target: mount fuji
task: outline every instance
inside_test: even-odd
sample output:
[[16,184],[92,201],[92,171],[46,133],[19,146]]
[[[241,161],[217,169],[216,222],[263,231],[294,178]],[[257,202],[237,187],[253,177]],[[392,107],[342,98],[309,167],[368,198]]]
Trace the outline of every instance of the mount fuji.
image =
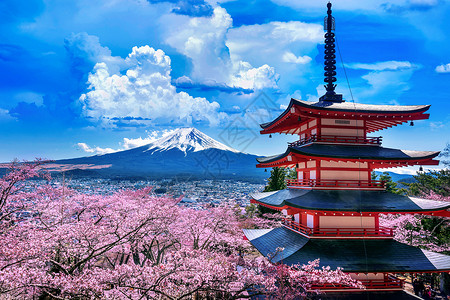
[[47,166],[51,172],[59,172],[63,171],[69,174],[83,176],[118,177],[122,178],[131,177],[143,177],[152,179],[182,177],[196,179],[221,179],[252,180],[259,181],[268,175],[262,170],[256,168],[256,155],[240,152],[213,139],[195,128],[181,128],[146,145],[113,153],[70,159],[58,160]]

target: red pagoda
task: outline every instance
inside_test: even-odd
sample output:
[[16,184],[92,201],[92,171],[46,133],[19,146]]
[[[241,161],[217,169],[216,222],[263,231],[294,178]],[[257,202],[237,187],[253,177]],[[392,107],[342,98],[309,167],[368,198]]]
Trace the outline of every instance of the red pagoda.
[[[385,182],[371,179],[371,172],[377,169],[419,165],[438,165],[439,161],[434,159],[440,152],[401,150],[381,147],[382,138],[378,136],[373,137],[368,134],[394,126],[428,118],[429,105],[402,106],[384,105],[371,105],[345,102],[340,95],[335,93],[335,70],[334,19],[331,14],[331,3],[328,3],[328,15],[325,19],[325,82],[326,94],[316,103],[293,99],[285,111],[273,121],[261,125],[261,134],[285,133],[299,136],[299,140],[289,144],[287,150],[282,154],[258,159],[258,168],[283,167],[296,168],[298,179],[288,181],[284,190],[254,194],[251,202],[282,212],[285,216],[282,226],[274,229],[244,230],[244,234],[260,253],[266,256],[275,253],[278,246],[285,249],[271,260],[291,265],[307,263],[319,257],[321,265],[333,268],[341,267],[354,278],[362,281],[368,292],[392,291],[391,297],[403,299],[403,282],[393,275],[401,273],[450,272],[450,256],[424,250],[401,243],[393,239],[393,228],[386,228],[379,225],[379,214],[417,214],[450,217],[450,203],[423,199],[386,192]],[[320,286],[321,291],[350,291],[353,289],[343,286]]]

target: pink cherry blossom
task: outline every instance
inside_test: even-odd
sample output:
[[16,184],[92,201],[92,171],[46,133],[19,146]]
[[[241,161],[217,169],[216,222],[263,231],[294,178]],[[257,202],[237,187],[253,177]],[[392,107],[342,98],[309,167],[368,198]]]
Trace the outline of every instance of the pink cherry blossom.
[[338,269],[318,268],[318,261],[311,262],[307,265],[290,267],[283,265],[276,265],[256,254],[254,248],[243,239],[242,228],[249,225],[254,228],[276,224],[276,219],[269,221],[257,218],[247,219],[240,209],[233,206],[207,207],[197,210],[181,206],[178,199],[152,196],[150,188],[118,191],[112,195],[85,194],[69,189],[63,185],[56,188],[46,184],[26,189],[26,180],[35,176],[43,176],[37,164],[14,164],[9,173],[0,180],[1,207],[0,212],[0,293],[13,298],[29,298],[43,296],[58,299],[86,299],[90,298],[133,299],[188,299],[194,296],[201,298],[211,297],[233,299],[248,297],[249,293],[265,295],[275,299],[293,299],[297,296],[310,296],[313,284],[334,283],[361,288],[360,284]]

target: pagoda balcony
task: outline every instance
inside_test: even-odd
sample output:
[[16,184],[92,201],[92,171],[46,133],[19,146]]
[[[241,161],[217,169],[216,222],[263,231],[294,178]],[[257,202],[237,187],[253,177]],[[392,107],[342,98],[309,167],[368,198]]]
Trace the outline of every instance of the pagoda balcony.
[[[383,280],[359,280],[366,288],[366,290],[377,290],[382,289],[386,290],[387,289],[392,290],[403,289],[404,285],[404,280],[399,279],[391,275]],[[314,284],[311,286],[311,290],[331,290],[352,289],[356,288],[340,284],[326,283],[322,284]]]
[[307,189],[305,188],[324,189],[353,189],[376,190],[385,190],[385,181],[371,180],[328,180],[306,179],[301,179],[299,180],[287,180],[286,182],[288,188],[300,188]]
[[368,137],[348,136],[344,136],[316,135],[312,135],[312,136],[304,138],[292,143],[288,143],[289,147],[296,147],[315,142],[322,143],[345,144],[357,144],[374,145],[378,146],[381,145],[382,137]]
[[392,228],[383,227],[373,228],[311,228],[289,219],[290,218],[282,218],[282,224],[287,227],[305,235],[312,238],[335,237],[357,238],[366,237],[372,237],[393,238],[394,233]]

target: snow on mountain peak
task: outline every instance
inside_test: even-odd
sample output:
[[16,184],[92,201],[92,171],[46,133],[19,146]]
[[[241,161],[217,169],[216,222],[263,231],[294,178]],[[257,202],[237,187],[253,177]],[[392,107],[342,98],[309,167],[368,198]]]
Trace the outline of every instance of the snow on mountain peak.
[[188,152],[195,152],[213,148],[222,150],[231,151],[236,153],[240,152],[219,142],[215,140],[198,130],[194,128],[180,128],[161,138],[155,141],[148,145],[148,149],[145,151],[152,151],[152,153],[160,151],[166,151],[172,149],[178,149],[182,151],[186,154]]

